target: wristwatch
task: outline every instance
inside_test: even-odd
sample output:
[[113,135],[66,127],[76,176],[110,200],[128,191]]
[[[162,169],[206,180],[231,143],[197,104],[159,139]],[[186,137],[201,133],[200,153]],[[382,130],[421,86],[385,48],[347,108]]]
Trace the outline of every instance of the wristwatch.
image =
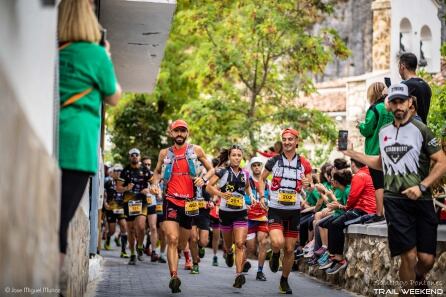
[[428,188],[424,185],[421,183],[418,185],[420,190],[423,194],[427,192]]

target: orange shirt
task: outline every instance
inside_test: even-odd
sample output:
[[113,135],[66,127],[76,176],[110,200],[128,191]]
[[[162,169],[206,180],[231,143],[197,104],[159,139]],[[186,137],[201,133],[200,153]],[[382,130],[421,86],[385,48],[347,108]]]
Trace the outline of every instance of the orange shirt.
[[182,146],[184,147],[178,149],[173,146],[173,151],[176,157],[176,160],[171,160],[172,164],[172,175],[170,180],[167,186],[167,199],[176,205],[181,207],[185,207],[185,199],[190,199],[194,198],[194,184],[192,179],[189,173],[189,169],[187,160],[186,155],[187,145]]

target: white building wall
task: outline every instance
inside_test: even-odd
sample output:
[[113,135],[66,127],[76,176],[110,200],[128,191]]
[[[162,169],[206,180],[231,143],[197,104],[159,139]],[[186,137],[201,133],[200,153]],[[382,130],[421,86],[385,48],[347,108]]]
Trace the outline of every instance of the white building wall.
[[53,154],[53,132],[54,118],[53,114],[54,104],[54,81],[56,46],[57,14],[56,8],[51,6],[43,7],[40,1],[16,0],[12,1],[0,1],[0,38],[2,42],[0,49],[0,75],[6,75],[6,79],[11,83],[21,106],[33,128],[49,154]]
[[[422,27],[426,25],[430,28],[432,38],[430,46],[424,45],[425,55],[430,55],[430,60],[425,70],[431,73],[436,73],[440,71],[440,57],[441,35],[441,23],[438,17],[438,12],[439,6],[435,0],[391,0],[391,63],[392,83],[401,80],[398,73],[398,61],[397,56],[399,52],[400,48],[399,42],[400,24],[403,19],[407,18],[411,25],[412,30],[411,34],[404,37],[409,40],[410,47],[409,51],[413,53],[420,59],[420,36]],[[430,47],[430,53],[426,52]]]

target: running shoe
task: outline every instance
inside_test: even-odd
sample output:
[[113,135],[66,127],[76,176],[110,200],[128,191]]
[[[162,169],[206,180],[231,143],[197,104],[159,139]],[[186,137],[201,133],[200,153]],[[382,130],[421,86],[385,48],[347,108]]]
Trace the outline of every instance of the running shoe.
[[233,285],[233,287],[237,288],[241,288],[246,281],[245,276],[243,274],[239,274],[235,279],[235,281]]
[[287,280],[285,280],[281,279],[280,282],[279,289],[280,293],[285,294],[292,294],[292,291],[289,285]]
[[273,273],[275,273],[279,270],[280,258],[280,253],[274,254],[276,253],[273,253],[269,261],[269,265],[270,269]]
[[185,262],[185,266],[184,267],[185,270],[191,270],[192,268],[192,262],[193,261],[189,260]]
[[218,258],[219,257],[215,256],[214,255],[212,265],[214,266],[218,266]]
[[155,251],[152,251],[151,256],[151,262],[157,262],[159,257]]
[[326,251],[323,255],[322,254],[318,260],[318,263],[320,266],[326,263],[327,260],[328,262],[329,257],[329,253],[327,252]]
[[256,276],[256,280],[262,281],[266,281],[267,280],[265,275],[262,271],[258,271]]
[[158,262],[161,263],[167,263],[167,262],[163,255],[160,255],[158,259]]
[[243,272],[246,273],[250,270],[251,266],[251,263],[248,261],[246,261],[243,266]]
[[143,257],[144,253],[142,248],[140,249],[141,248],[137,248],[137,259],[140,261],[144,261]]
[[203,258],[205,255],[205,249],[204,247],[200,247],[198,251],[199,257],[199,258]]
[[129,255],[124,251],[125,252],[121,252],[120,257],[123,258],[129,258]]
[[119,237],[115,237],[114,240],[117,247],[120,247],[121,245],[120,238]]
[[336,261],[336,264],[328,269],[326,270],[327,274],[335,274],[339,273],[339,272],[347,267],[348,263],[349,262],[345,259],[341,260],[343,261]]
[[108,250],[108,251],[113,249],[111,248],[110,244],[104,243],[104,250]]
[[198,264],[194,264],[192,268],[190,273],[193,274],[199,274],[199,268]]
[[171,289],[172,293],[180,293],[181,291],[180,286],[181,284],[181,280],[176,276],[175,276],[171,278],[169,284],[169,288]]
[[337,261],[332,258],[331,256],[324,264],[320,265],[319,270],[324,270],[329,269],[335,266],[337,262]]
[[130,259],[128,263],[128,265],[136,265],[136,255],[132,255],[131,254]]
[[232,251],[231,253],[228,253],[227,252],[226,257],[225,261],[228,267],[232,267],[234,263],[234,254]]
[[323,255],[327,250],[327,248],[325,247],[320,247],[318,250],[314,251],[314,255],[318,256],[319,257]]

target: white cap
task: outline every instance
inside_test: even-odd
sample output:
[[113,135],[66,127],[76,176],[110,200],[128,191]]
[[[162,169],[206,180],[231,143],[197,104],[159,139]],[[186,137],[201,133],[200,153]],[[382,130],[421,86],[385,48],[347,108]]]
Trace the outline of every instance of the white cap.
[[253,157],[250,161],[250,166],[252,166],[252,164],[257,163],[261,163],[262,165],[264,164],[263,160],[259,157]]
[[120,170],[122,171],[123,170],[123,166],[120,164],[116,164],[113,166],[113,170],[115,171]]
[[140,155],[140,153],[139,149],[135,148],[133,148],[129,151],[129,155],[136,153],[136,154]]
[[389,87],[389,93],[388,97],[389,102],[390,102],[396,99],[401,99],[405,100],[409,98],[409,91],[407,85],[403,83],[399,83],[401,84],[394,84]]

